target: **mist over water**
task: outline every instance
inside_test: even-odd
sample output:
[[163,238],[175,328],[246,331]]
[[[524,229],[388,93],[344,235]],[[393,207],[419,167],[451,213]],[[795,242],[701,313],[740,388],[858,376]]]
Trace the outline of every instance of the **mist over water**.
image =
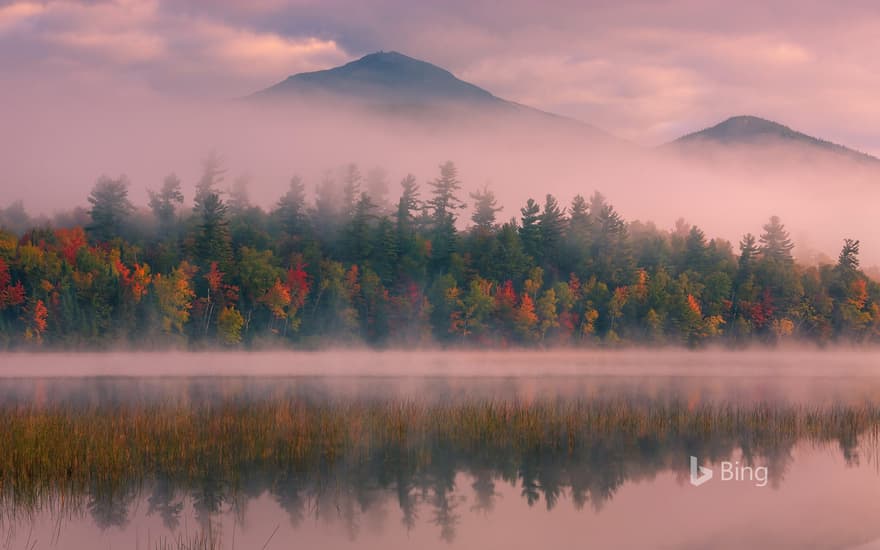
[[0,354],[0,379],[21,378],[84,378],[107,377],[115,378],[262,377],[323,377],[328,380],[363,377],[432,378],[486,378],[645,377],[743,377],[786,378],[871,377],[879,374],[880,352],[855,348],[832,348],[823,351],[810,347],[800,349],[727,351],[719,350],[688,351],[671,349],[619,350],[530,350],[490,351],[397,350],[387,351],[346,349],[314,352],[271,351],[255,352],[188,352],[8,353]]
[[[322,548],[454,547],[479,548],[501,544],[515,549],[583,541],[603,547],[630,548],[855,547],[880,539],[869,510],[879,487],[880,379],[876,352],[779,351],[771,352],[412,352],[5,354],[0,362],[0,435],[26,457],[36,443],[45,454],[30,463],[35,476],[23,477],[8,467],[0,491],[0,534],[10,547],[87,549],[97,545],[154,548],[160,542],[201,540],[208,548],[282,548],[290,541]],[[768,468],[768,485],[719,479],[723,461]],[[717,478],[698,488],[688,484],[688,456],[715,470]],[[74,457],[82,454],[102,467],[84,479]],[[16,461],[0,448],[0,465]]]

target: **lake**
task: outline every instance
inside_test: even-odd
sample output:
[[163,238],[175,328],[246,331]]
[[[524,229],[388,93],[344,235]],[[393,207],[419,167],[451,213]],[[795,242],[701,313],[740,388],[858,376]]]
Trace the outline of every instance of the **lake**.
[[69,354],[9,354],[0,356],[0,548],[144,548],[423,548],[880,548],[880,437],[880,353],[853,351],[823,351],[731,352],[405,352]]

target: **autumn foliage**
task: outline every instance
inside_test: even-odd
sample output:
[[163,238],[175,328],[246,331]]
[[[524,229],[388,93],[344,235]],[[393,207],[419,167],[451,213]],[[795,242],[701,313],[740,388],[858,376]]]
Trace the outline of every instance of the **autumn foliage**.
[[216,166],[200,180],[194,210],[181,209],[183,189],[175,179],[165,195],[153,194],[149,214],[128,203],[126,181],[101,180],[90,198],[92,223],[82,226],[38,227],[16,234],[0,229],[0,346],[98,347],[122,341],[138,346],[316,346],[332,343],[366,342],[375,346],[445,345],[478,346],[611,346],[648,343],[699,346],[712,342],[736,345],[754,341],[771,344],[787,340],[872,343],[880,341],[880,285],[859,268],[859,241],[846,239],[837,264],[807,266],[796,262],[794,245],[780,219],[772,217],[759,236],[746,235],[738,246],[720,239],[708,240],[702,231],[681,221],[672,231],[625,220],[601,194],[575,198],[567,209],[553,197],[527,203],[518,219],[497,223],[495,198],[487,187],[475,195],[474,225],[465,227],[457,170],[452,163],[444,163],[440,177],[426,182],[429,197],[422,197],[415,177],[404,178],[400,201],[372,198],[360,186],[356,167],[346,170],[352,188],[345,199],[320,186],[313,206],[306,203],[302,183],[295,179],[290,191],[268,212],[219,190]]

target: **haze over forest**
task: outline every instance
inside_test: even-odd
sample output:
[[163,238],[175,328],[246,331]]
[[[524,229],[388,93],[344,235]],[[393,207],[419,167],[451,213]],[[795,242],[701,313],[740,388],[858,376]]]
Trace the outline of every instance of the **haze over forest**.
[[526,200],[552,193],[564,201],[601,190],[629,219],[652,221],[670,229],[680,217],[732,242],[774,214],[784,219],[798,245],[794,255],[808,263],[833,260],[844,237],[861,239],[864,265],[880,264],[880,244],[874,240],[873,206],[880,197],[880,163],[875,158],[756,117],[741,116],[658,148],[636,145],[589,124],[504,100],[431,64],[393,52],[379,52],[335,69],[293,76],[260,93],[237,99],[199,100],[164,97],[155,93],[130,96],[107,89],[96,95],[55,94],[37,88],[25,103],[24,95],[4,97],[5,127],[0,143],[6,160],[2,180],[7,206],[20,199],[29,213],[50,215],[84,205],[83,198],[100,175],[127,175],[135,203],[146,203],[146,189],[155,188],[172,171],[182,179],[189,202],[204,159],[213,151],[221,154],[232,181],[247,179],[250,200],[267,208],[283,192],[292,174],[303,178],[310,197],[320,182],[347,163],[356,163],[366,171],[380,169],[393,181],[409,173],[426,182],[441,161],[455,161],[467,193],[488,184],[499,199],[501,220],[514,217]]

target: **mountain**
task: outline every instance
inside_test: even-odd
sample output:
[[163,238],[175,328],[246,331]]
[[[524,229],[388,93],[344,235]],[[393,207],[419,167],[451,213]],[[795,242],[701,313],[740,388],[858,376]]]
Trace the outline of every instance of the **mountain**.
[[666,145],[683,151],[694,150],[704,150],[708,148],[721,149],[735,147],[747,148],[751,147],[764,148],[775,145],[783,146],[790,150],[798,150],[806,154],[823,154],[871,163],[880,163],[880,159],[853,149],[802,133],[776,122],[753,116],[735,116],[709,128],[685,135]]
[[328,93],[369,102],[393,104],[428,104],[438,102],[463,102],[478,105],[496,104],[504,102],[484,89],[456,78],[452,73],[434,65],[393,51],[373,53],[341,66],[325,70],[296,74],[255,95],[259,97],[279,97],[315,93]]
[[392,51],[380,51],[331,69],[295,74],[276,84],[253,94],[246,99],[276,103],[320,101],[366,107],[383,115],[394,114],[425,121],[428,117],[437,120],[452,116],[459,120],[470,118],[476,114],[493,116],[493,122],[502,119],[506,122],[539,122],[577,136],[618,141],[608,134],[588,124],[500,98],[484,89],[460,79],[441,67]]

